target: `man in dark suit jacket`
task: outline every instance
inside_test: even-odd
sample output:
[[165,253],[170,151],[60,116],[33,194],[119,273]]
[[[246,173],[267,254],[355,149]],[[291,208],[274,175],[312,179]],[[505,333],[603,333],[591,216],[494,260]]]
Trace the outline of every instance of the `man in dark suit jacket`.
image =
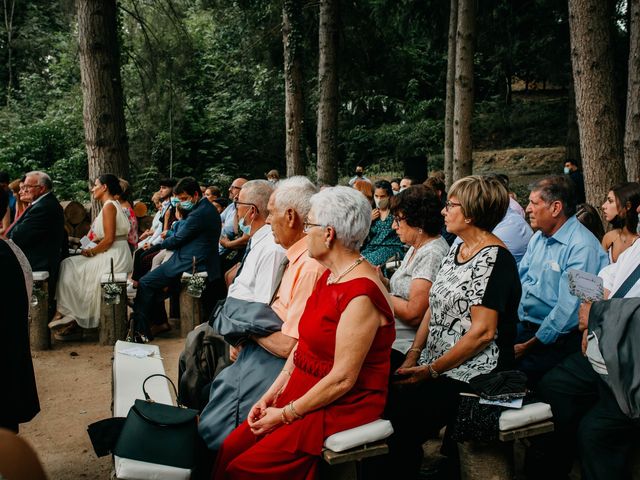
[[197,271],[207,271],[208,281],[212,282],[220,277],[220,269],[217,245],[221,229],[220,215],[210,202],[202,198],[201,192],[198,182],[189,176],[180,180],[173,191],[180,201],[183,208],[190,209],[190,213],[177,233],[163,241],[160,247],[174,252],[168,261],[141,277],[134,304],[134,324],[137,332],[150,337],[151,313],[155,302],[163,298],[164,288],[176,285],[184,272],[191,272],[193,258],[195,257]]
[[50,314],[54,306],[53,302],[60,264],[67,248],[67,240],[64,228],[64,214],[59,202],[51,190],[53,186],[50,177],[44,172],[34,171],[27,174],[23,183],[22,198],[31,203],[22,215],[8,231],[7,237],[20,247],[29,261],[33,271],[49,271],[49,296]]

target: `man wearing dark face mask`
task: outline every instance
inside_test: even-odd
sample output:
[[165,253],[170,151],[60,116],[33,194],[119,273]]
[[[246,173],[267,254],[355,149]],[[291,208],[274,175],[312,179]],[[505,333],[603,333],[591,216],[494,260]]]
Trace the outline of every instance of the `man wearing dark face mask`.
[[364,174],[364,167],[360,165],[358,165],[355,170],[355,176],[349,180],[349,186],[353,187],[356,181],[359,180],[364,180],[370,183],[372,183],[370,179],[367,178]]
[[178,232],[162,241],[161,248],[174,252],[170,259],[141,278],[134,304],[134,323],[136,331],[149,339],[154,334],[170,329],[168,324],[151,325],[151,311],[155,302],[163,300],[164,288],[178,285],[183,272],[191,272],[193,258],[195,258],[197,271],[206,271],[209,283],[221,277],[217,249],[210,247],[215,244],[220,235],[221,226],[220,215],[210,202],[206,200],[202,201],[200,187],[194,178],[188,177],[180,180],[174,190],[182,208],[190,212]]

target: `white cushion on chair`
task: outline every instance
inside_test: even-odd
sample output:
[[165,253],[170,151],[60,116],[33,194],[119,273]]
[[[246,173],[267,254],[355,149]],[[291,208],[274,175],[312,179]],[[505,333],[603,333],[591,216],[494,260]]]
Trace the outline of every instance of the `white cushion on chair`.
[[325,441],[324,446],[329,449],[335,452],[340,452],[362,445],[384,439],[390,436],[394,431],[390,421],[382,419],[331,435]]
[[36,281],[43,281],[48,279],[49,277],[49,272],[47,271],[33,271],[33,280]]
[[520,428],[528,425],[533,424],[552,418],[552,412],[549,404],[538,402],[536,403],[528,404],[519,409],[509,409],[502,412],[499,421],[499,431],[505,431]]
[[117,480],[190,480],[192,470],[139,461],[114,456],[116,476]]
[[[114,278],[116,283],[126,283],[127,279],[127,273],[125,272],[115,272],[114,274]],[[101,284],[110,283],[112,280],[111,273],[106,273],[101,276]]]

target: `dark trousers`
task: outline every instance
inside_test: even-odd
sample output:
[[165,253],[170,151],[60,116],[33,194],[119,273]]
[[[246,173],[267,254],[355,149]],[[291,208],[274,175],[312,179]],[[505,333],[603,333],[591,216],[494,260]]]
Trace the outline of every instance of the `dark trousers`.
[[544,441],[544,451],[549,461],[537,462],[541,466],[548,465],[554,472],[539,472],[541,479],[566,478],[571,469],[575,454],[579,454],[583,480],[601,480],[630,478],[628,459],[630,451],[640,432],[640,421],[632,420],[621,411],[611,390],[593,369],[587,359],[579,352],[571,355],[546,375],[538,385],[538,395],[544,401],[550,404],[553,412],[555,427],[554,433]]
[[[165,263],[143,276],[140,280],[133,307],[134,327],[136,331],[145,335],[151,339],[149,327],[153,323],[159,323],[153,318],[153,312],[164,299],[166,295],[164,288],[176,289],[179,288],[181,275],[177,276],[171,276],[166,273]],[[162,320],[166,322],[166,314]]]
[[364,463],[364,476],[367,480],[374,479],[388,479],[393,478],[410,480],[418,478],[423,456],[422,444],[444,426],[452,424],[458,411],[460,393],[470,391],[469,384],[444,377],[430,379],[417,385],[407,386],[395,386],[390,389],[385,415],[392,423],[394,430],[393,435],[387,439],[389,454]]
[[161,245],[154,245],[147,249],[140,248],[134,251],[133,256],[133,263],[132,280],[138,281],[147,273],[151,270],[153,258],[161,251]]
[[[545,374],[568,356],[573,353],[580,351],[582,335],[579,331],[575,330],[558,338],[554,343],[545,345],[539,342],[527,352],[524,356],[517,360],[516,368],[522,371],[527,375],[530,387],[534,387]],[[523,343],[531,339],[537,331],[539,326],[530,322],[526,322],[520,321],[517,326],[517,333],[516,344]]]

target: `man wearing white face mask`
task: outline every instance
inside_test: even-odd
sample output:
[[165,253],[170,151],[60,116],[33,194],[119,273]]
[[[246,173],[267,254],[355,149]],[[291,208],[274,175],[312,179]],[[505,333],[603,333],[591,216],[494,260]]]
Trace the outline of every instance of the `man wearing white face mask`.
[[250,239],[244,258],[233,274],[235,278],[228,291],[228,297],[254,302],[269,303],[276,286],[276,278],[279,266],[285,255],[285,250],[275,242],[270,225],[265,222],[268,215],[267,205],[274,188],[270,182],[263,180],[254,180],[245,183],[235,203],[238,217],[238,226],[244,235],[248,235]]
[[177,232],[163,241],[160,247],[174,252],[169,261],[141,277],[133,308],[134,325],[137,333],[149,339],[157,333],[170,329],[168,323],[152,324],[152,308],[164,298],[164,288],[176,285],[184,272],[191,272],[193,259],[195,258],[197,271],[207,271],[208,281],[212,282],[220,277],[220,268],[217,250],[210,246],[215,245],[220,235],[221,224],[218,212],[208,200],[202,201],[199,183],[193,178],[187,177],[180,180],[174,190],[182,209],[190,212],[188,218]]

